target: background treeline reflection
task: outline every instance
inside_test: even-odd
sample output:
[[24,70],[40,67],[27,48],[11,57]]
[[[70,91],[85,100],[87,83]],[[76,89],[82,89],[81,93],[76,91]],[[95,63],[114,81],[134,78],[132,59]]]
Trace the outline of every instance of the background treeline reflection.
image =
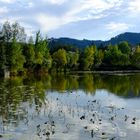
[[62,94],[68,93],[69,94],[73,93],[74,95],[73,91],[79,91],[79,90],[84,92],[87,94],[94,94],[96,90],[104,89],[112,93],[122,97],[129,98],[138,97],[140,94],[140,74],[132,75],[119,75],[121,76],[116,75],[86,74],[67,75],[61,74],[52,74],[54,75],[40,76],[33,76],[24,78],[20,77],[15,77],[8,80],[0,80],[0,115],[3,121],[1,122],[6,123],[11,122],[11,121],[15,123],[15,119],[16,121],[16,126],[18,122],[18,120],[25,120],[26,123],[28,111],[23,106],[23,105],[26,101],[26,106],[28,103],[28,107],[31,108],[33,107],[38,114],[43,104],[44,105],[45,105],[45,101],[47,98],[47,91],[52,91],[50,92],[56,91]]

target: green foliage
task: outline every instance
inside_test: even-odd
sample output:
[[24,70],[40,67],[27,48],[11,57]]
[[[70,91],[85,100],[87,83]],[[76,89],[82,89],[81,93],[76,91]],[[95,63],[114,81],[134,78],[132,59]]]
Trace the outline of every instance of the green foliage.
[[84,52],[84,70],[91,70],[92,66],[93,68],[95,54],[96,50],[96,46],[90,46],[92,47],[87,47]]
[[7,43],[12,41],[14,39],[18,42],[25,42],[26,40],[26,33],[25,35],[24,27],[22,27],[18,24],[20,23],[14,22],[13,24],[9,24],[11,23],[7,21],[3,24],[2,30],[2,34],[4,39],[2,40]]
[[130,64],[129,56],[126,54],[122,54],[119,56],[119,60],[118,65],[122,66],[126,66]]
[[28,68],[32,68],[35,62],[33,61],[35,61],[35,57],[34,46],[33,42],[30,40],[29,39],[29,43],[25,45],[23,49],[23,53],[25,57],[26,61],[25,66]]
[[124,41],[118,44],[118,49],[124,54],[130,55],[129,54],[131,53],[131,49],[128,43],[129,42]]
[[15,41],[17,40],[13,40],[12,44],[11,45],[10,59],[11,57],[10,61],[9,65],[10,63],[10,68],[11,72],[13,72],[17,73],[18,71],[22,71],[23,70],[23,66],[25,62],[25,58],[22,53],[22,48],[20,44]]
[[37,32],[36,36],[35,47],[35,64],[36,66],[45,67],[49,69],[50,68],[52,64],[52,60],[50,55],[48,47],[48,43],[47,39],[45,39],[41,38],[41,36],[40,32],[41,31]]
[[0,43],[0,69],[3,69],[5,64],[5,58],[4,45],[3,43]]
[[[49,51],[48,46],[47,40],[45,40],[46,45],[45,43],[44,45],[44,49],[43,62],[43,67],[50,69],[52,65],[52,59]],[[45,48],[45,46],[46,46],[46,47]]]
[[95,57],[94,65],[95,64],[101,64],[104,58],[104,50],[100,49],[98,50],[96,50]]
[[2,57],[3,55],[3,67],[8,66],[9,70],[12,72],[18,73],[16,72],[23,70],[23,66],[25,61],[25,59],[22,53],[22,47],[20,43],[18,42],[24,42],[25,40],[26,34],[25,36],[24,28],[22,27],[17,23],[16,22],[11,25],[8,21],[4,23],[2,29],[3,41],[4,47],[3,45],[1,52],[3,53]]
[[[50,47],[50,53],[52,54],[60,49],[63,49],[67,51],[65,52],[73,52],[77,51],[77,48],[73,46],[69,45],[64,45],[66,44],[61,45],[63,44],[58,44],[54,41],[53,41],[49,44],[52,44],[52,42],[54,47]],[[50,46],[52,45],[48,45]],[[55,45],[55,43],[56,43],[56,44]]]
[[74,69],[72,68],[77,69],[78,65],[79,56],[79,52],[78,51],[74,52],[69,51],[68,53],[67,51],[67,66],[68,68],[72,69]]
[[35,46],[35,64],[38,65],[40,64],[41,66],[43,62],[43,57],[44,51],[43,53],[44,46],[41,46],[45,44],[44,43],[42,39],[41,38],[40,31],[36,33],[36,37]]
[[3,37],[3,41],[7,43],[11,41],[12,35],[12,31],[10,23],[7,21],[3,24],[2,28],[2,32],[1,30]]
[[24,27],[22,27],[19,25],[20,24],[16,22],[11,25],[12,35],[12,41],[14,39],[18,42],[25,42],[26,40],[26,35],[24,29]]
[[123,53],[122,53],[120,49],[119,50],[117,45],[115,46],[109,45],[111,46],[109,46],[107,51],[105,51],[105,57],[104,62],[110,65],[120,65],[121,66],[130,64],[129,63],[129,56],[127,54]]
[[26,35],[23,27],[20,26],[19,23],[15,22],[16,23],[10,24],[7,20],[3,25],[0,31],[0,69],[4,69],[7,68],[12,72],[17,73],[24,70],[25,68],[30,71],[40,71],[44,70],[47,71],[50,69],[61,71],[66,70],[64,71],[71,70],[93,70],[96,68],[104,67],[111,68],[115,67],[118,68],[118,67],[125,68],[129,67],[132,68],[140,68],[140,48],[139,46],[132,50],[128,42],[124,41],[117,44],[115,46],[111,45],[105,47],[101,44],[97,49],[96,46],[91,46],[87,47],[84,51],[79,49],[79,50],[75,47],[74,46],[59,44],[56,47],[52,48],[48,48],[50,42],[54,43],[54,47],[56,42],[50,41],[49,43],[48,39],[42,37],[40,32],[39,30],[36,34],[35,42],[32,37],[30,37],[28,43],[26,43]]
[[136,53],[140,53],[140,46],[137,46],[135,52]]
[[56,69],[60,69],[60,70],[64,69],[65,65],[66,67],[67,61],[67,55],[65,50],[64,49],[60,49],[56,52],[54,52],[52,58],[53,56],[53,65]]
[[131,57],[131,64],[136,67],[140,68],[140,46],[137,46],[134,52]]

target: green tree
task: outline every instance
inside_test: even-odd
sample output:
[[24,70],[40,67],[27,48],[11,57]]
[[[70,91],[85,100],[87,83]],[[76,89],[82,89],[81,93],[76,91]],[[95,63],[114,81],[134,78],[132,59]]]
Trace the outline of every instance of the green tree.
[[2,29],[3,38],[5,46],[3,49],[3,53],[5,54],[5,65],[7,65],[12,72],[16,72],[17,73],[18,71],[23,69],[23,65],[25,61],[25,59],[22,53],[22,49],[21,42],[25,42],[26,34],[25,36],[24,28],[22,27],[17,23],[16,22],[11,25],[8,21],[4,23]]
[[3,41],[7,43],[7,46],[10,41],[11,41],[12,37],[12,29],[10,24],[11,23],[7,21],[3,24],[1,33],[3,37]]
[[18,42],[20,42],[25,43],[26,41],[26,36],[25,32],[24,27],[20,26],[21,25],[17,22],[16,22],[12,24],[11,27],[12,35],[12,39],[14,39]]
[[35,47],[35,62],[36,66],[39,65],[41,65],[43,62],[43,54],[41,53],[44,53],[42,49],[42,43],[41,45],[42,42],[40,32],[39,30],[36,34]]
[[104,58],[104,51],[101,49],[97,50],[96,51],[95,56],[95,60],[94,64],[101,64]]
[[131,51],[131,49],[128,43],[129,42],[124,41],[118,44],[118,49],[124,54],[130,55]]
[[26,60],[25,67],[28,68],[32,68],[34,64],[35,58],[34,46],[32,37],[30,37],[28,41],[28,44],[24,45],[23,52],[24,55]]
[[25,62],[25,58],[22,53],[22,48],[20,44],[15,41],[17,40],[13,39],[11,46],[10,45],[11,51],[9,57],[9,61],[10,71],[16,73],[20,71],[23,71],[23,66]]
[[140,53],[140,46],[137,46],[135,50],[135,53]]
[[78,67],[79,53],[78,51],[74,52],[69,51],[68,53],[67,51],[67,67],[70,69],[77,69]]
[[8,66],[8,58],[9,56],[7,52],[11,51],[9,49],[8,51],[10,44],[10,43],[12,39],[12,29],[10,24],[11,23],[7,21],[3,24],[2,29],[0,33],[0,35],[1,41],[0,39],[1,47],[1,51],[0,49],[1,53],[0,56],[1,54],[1,59],[2,67],[0,68],[5,68],[6,66],[7,64]]
[[124,54],[122,54],[122,53],[118,48],[117,44],[116,46],[109,45],[111,46],[108,46],[107,52],[106,50],[105,53],[105,57],[104,61],[106,64],[113,65],[124,65],[124,63],[127,63],[125,62],[127,57],[126,58]]
[[131,65],[136,67],[140,68],[140,46],[137,46],[134,52],[131,57]]
[[84,70],[91,70],[92,66],[93,67],[95,55],[96,50],[96,46],[90,46],[92,47],[87,47],[84,52]]
[[53,65],[57,70],[61,69],[60,70],[64,69],[65,65],[66,67],[67,61],[67,55],[65,50],[64,49],[60,49],[56,52],[54,52],[52,57],[53,59]]
[[121,53],[118,57],[119,57],[118,60],[118,65],[122,66],[126,66],[130,64],[130,62],[129,55]]
[[46,38],[43,42],[44,49],[43,60],[43,67],[49,69],[51,68],[52,64],[52,60],[48,46],[48,42]]
[[50,68],[52,63],[52,61],[49,51],[48,47],[48,43],[47,39],[43,39],[41,36],[40,32],[39,30],[36,34],[35,47],[35,63],[37,68],[46,67],[46,68]]
[[5,66],[5,56],[4,47],[5,47],[3,42],[0,41],[0,69],[3,69]]

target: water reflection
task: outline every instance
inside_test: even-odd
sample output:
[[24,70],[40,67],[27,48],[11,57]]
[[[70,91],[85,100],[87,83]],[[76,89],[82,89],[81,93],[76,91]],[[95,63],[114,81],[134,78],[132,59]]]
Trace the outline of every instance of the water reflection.
[[53,90],[60,91],[71,90],[75,90],[79,89],[83,90],[87,93],[94,94],[97,89],[104,89],[109,91],[119,96],[128,97],[134,97],[139,96],[140,92],[140,74],[132,75],[108,75],[88,74],[80,75],[76,74],[78,75],[67,75],[69,76],[63,75],[58,75],[52,76],[51,81],[49,82],[50,84],[48,88],[52,89]]
[[[37,136],[45,136],[46,139],[49,139],[51,135],[55,134],[56,120],[58,120],[59,128],[62,121],[65,125],[65,129],[62,133],[66,133],[74,128],[78,121],[74,116],[78,116],[78,120],[86,120],[86,116],[88,119],[88,123],[85,121],[83,121],[82,128],[90,131],[90,137],[94,137],[96,134],[99,138],[99,134],[103,137],[107,134],[113,133],[113,136],[111,136],[113,139],[114,133],[108,128],[115,124],[111,123],[116,117],[116,113],[119,109],[121,110],[123,108],[113,108],[114,110],[109,109],[104,107],[100,101],[89,99],[88,95],[95,95],[96,92],[102,90],[120,97],[126,99],[132,99],[140,96],[140,74],[124,75],[117,75],[81,74],[71,74],[67,75],[59,74],[55,74],[51,75],[43,76],[19,77],[15,77],[8,80],[2,79],[0,81],[0,140],[2,136],[6,138],[12,137],[18,133],[21,135],[31,126],[32,131],[37,132]],[[95,133],[94,129],[98,131],[98,124],[104,122],[110,132],[106,132],[102,131]],[[45,115],[45,119],[41,117],[44,125],[42,126],[39,121],[42,114]],[[131,118],[130,126],[135,124],[136,118]],[[126,110],[126,114],[123,114],[123,120],[129,119],[126,116],[127,112]],[[72,123],[70,121],[71,117],[76,120]],[[93,125],[93,121],[96,125],[91,127],[91,122]],[[36,128],[33,128],[32,124],[33,122]],[[100,118],[103,118],[102,122],[100,122]],[[114,112],[109,114],[110,111],[116,111]],[[81,99],[81,94],[85,93],[84,94]],[[103,112],[108,112],[108,117],[106,113]],[[109,119],[110,123],[106,121]],[[118,118],[116,122],[119,122]],[[58,113],[56,116],[56,112]],[[26,139],[30,139],[29,137]]]

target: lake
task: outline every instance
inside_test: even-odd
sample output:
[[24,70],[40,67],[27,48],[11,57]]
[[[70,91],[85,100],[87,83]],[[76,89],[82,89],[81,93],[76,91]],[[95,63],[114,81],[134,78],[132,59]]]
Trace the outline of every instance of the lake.
[[98,140],[102,139],[111,140],[139,140],[140,138],[140,74],[67,74],[68,75],[60,74],[52,74],[54,75],[38,76],[20,77],[16,77],[9,79],[1,79],[0,82],[0,140],[69,140]]

